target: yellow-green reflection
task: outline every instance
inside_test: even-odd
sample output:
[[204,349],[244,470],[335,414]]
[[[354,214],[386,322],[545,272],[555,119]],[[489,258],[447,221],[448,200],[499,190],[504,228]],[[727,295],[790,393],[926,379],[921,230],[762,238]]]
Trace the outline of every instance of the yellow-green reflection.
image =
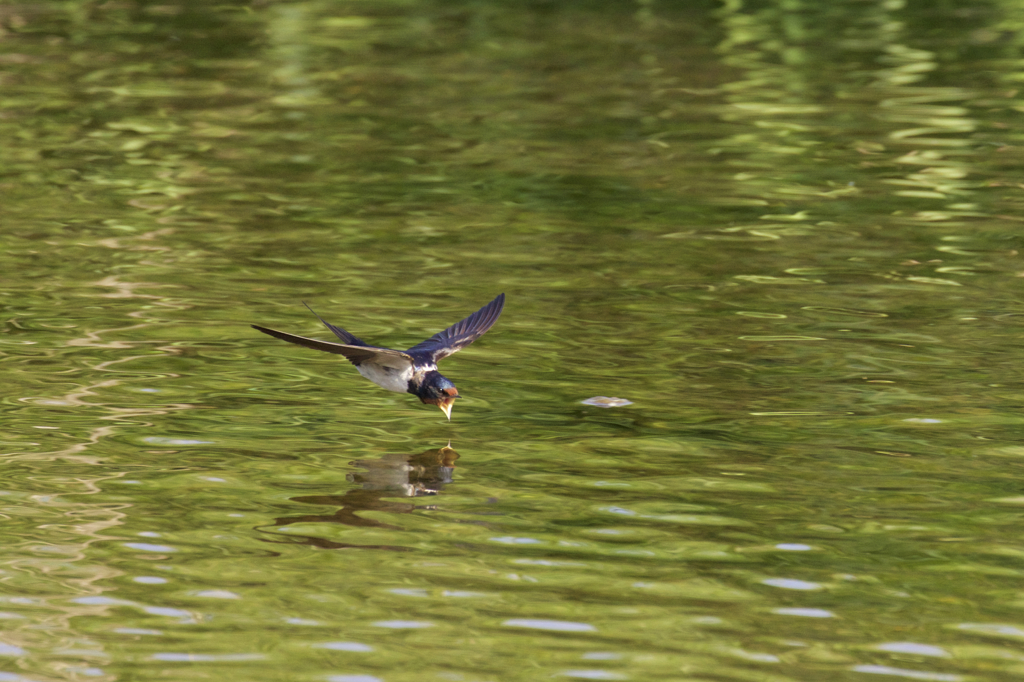
[[[1020,320],[1019,3],[786,2],[668,3],[270,3],[242,5],[85,3],[4,6],[0,122],[4,215],[0,331],[3,549],[0,558],[1,672],[19,679],[383,679],[815,679],[867,674],[951,681],[1012,676],[1020,663]],[[500,331],[451,360],[450,374],[467,396],[454,423],[367,384],[333,359],[267,343],[247,327],[268,319],[313,334],[299,301],[327,305],[383,344],[421,338],[423,314],[451,320],[498,289],[510,295]]]

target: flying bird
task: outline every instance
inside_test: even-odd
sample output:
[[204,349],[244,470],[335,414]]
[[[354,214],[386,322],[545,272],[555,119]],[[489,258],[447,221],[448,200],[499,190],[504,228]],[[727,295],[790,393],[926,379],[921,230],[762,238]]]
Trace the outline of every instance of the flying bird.
[[408,392],[418,397],[422,403],[439,406],[450,421],[453,402],[460,396],[454,384],[437,371],[437,362],[466,347],[485,333],[495,324],[503,309],[506,296],[502,293],[481,309],[457,323],[404,351],[372,346],[341,328],[327,322],[307,305],[306,306],[342,343],[321,341],[271,329],[257,325],[251,325],[254,329],[282,340],[317,350],[342,355],[350,361],[361,375],[384,389],[396,392]]

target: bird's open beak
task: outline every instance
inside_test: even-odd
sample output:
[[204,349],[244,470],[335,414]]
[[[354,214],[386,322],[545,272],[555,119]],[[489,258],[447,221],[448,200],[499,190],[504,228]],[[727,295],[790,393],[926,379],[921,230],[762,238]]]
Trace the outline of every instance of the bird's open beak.
[[454,402],[454,399],[447,399],[438,403],[438,407],[445,413],[449,421],[451,420],[451,413]]

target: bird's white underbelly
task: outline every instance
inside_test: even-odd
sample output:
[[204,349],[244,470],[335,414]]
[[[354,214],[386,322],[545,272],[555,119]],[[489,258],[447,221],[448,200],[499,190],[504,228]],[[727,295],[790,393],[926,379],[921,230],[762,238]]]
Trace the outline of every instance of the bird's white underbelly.
[[414,373],[411,366],[404,368],[389,367],[369,362],[364,362],[356,367],[357,371],[364,377],[386,390],[397,392],[407,392],[409,381]]

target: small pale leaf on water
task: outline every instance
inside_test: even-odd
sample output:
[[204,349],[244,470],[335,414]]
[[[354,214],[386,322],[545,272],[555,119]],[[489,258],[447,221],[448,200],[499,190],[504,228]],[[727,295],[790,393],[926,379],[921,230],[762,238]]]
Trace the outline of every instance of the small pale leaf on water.
[[619,407],[633,404],[632,401],[615,397],[597,396],[581,401],[584,404],[605,408]]
[[963,286],[958,282],[946,279],[918,276],[911,276],[906,278],[907,281],[929,284],[933,284],[951,286]]

